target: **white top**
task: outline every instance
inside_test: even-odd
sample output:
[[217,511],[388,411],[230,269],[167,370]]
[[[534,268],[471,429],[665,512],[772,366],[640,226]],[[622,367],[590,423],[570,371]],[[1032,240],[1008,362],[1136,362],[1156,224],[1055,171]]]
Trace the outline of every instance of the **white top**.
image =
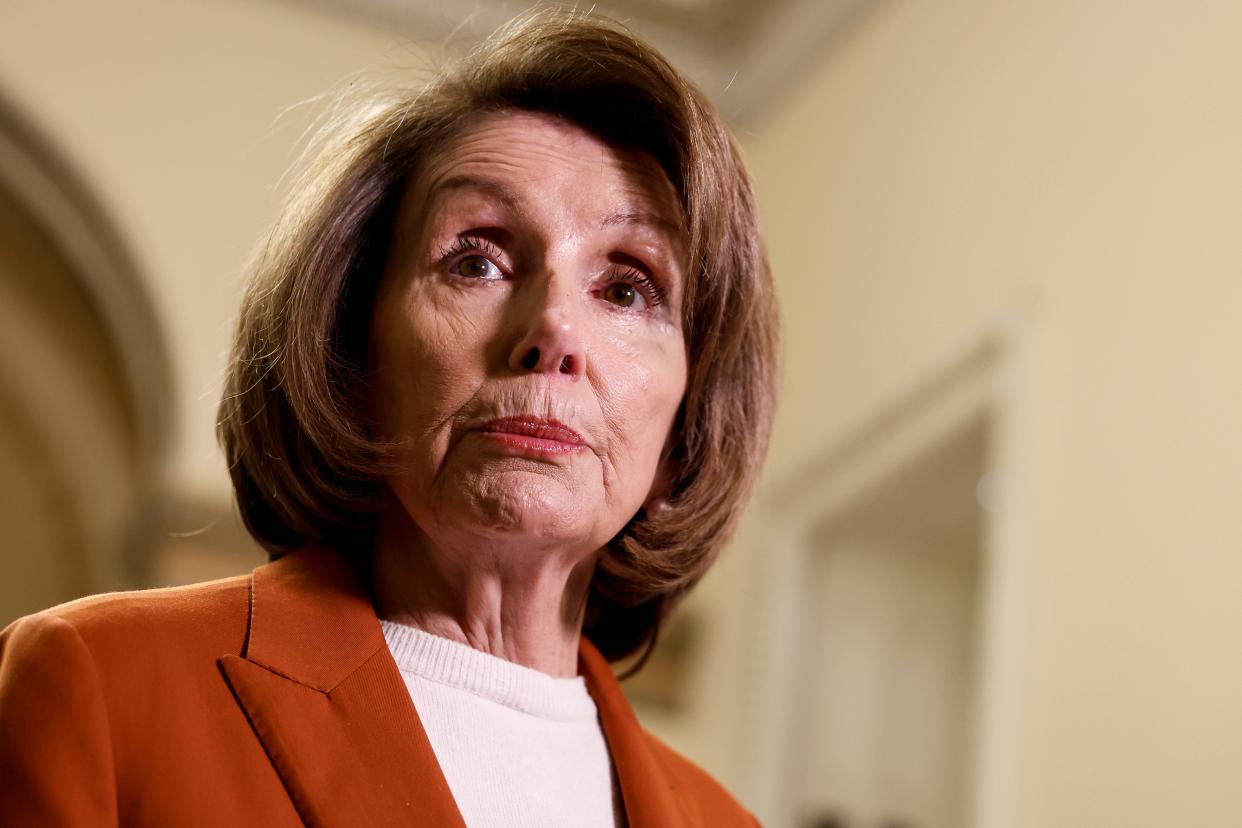
[[404,679],[435,754],[468,828],[571,826],[578,828],[616,828],[621,808],[611,763],[595,705],[581,677],[557,678],[421,630],[380,619],[384,636]]

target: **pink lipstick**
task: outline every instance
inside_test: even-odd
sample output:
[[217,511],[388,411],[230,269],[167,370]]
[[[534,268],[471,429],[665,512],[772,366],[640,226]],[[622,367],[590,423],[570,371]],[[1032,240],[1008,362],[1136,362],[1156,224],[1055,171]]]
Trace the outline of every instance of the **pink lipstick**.
[[548,455],[566,455],[585,449],[587,444],[578,433],[559,421],[537,417],[520,416],[501,418],[487,422],[478,431],[490,441],[517,454]]

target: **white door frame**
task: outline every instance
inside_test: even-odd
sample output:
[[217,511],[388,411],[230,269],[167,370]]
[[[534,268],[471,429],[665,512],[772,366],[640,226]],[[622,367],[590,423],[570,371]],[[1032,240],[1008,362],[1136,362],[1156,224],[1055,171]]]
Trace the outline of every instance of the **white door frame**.
[[876,484],[952,433],[984,417],[988,427],[987,463],[1001,482],[995,507],[988,513],[983,533],[976,650],[979,662],[973,741],[968,760],[968,811],[970,828],[1010,828],[1015,822],[1022,654],[1025,630],[1029,522],[1026,512],[1029,467],[1030,327],[1023,319],[1010,319],[989,327],[952,351],[914,387],[877,412],[828,451],[765,490],[758,503],[757,525],[762,527],[764,554],[751,556],[763,588],[755,616],[762,651],[754,662],[761,668],[751,723],[758,729],[758,750],[750,759],[757,811],[770,825],[796,825],[792,765],[799,728],[805,726],[807,710],[801,709],[808,641],[815,532]]

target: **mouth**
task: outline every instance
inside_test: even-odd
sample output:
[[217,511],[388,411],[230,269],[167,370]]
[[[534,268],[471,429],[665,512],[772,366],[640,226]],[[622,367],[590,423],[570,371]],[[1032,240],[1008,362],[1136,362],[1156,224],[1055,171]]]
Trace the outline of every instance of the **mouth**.
[[495,445],[512,453],[530,455],[565,455],[585,450],[588,444],[576,431],[559,421],[531,416],[517,416],[494,419],[484,424],[478,430],[483,437]]

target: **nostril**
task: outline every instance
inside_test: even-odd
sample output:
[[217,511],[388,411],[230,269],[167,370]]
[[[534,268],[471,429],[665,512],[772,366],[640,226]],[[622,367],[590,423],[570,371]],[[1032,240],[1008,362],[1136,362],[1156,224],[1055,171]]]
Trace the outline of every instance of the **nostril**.
[[540,357],[540,352],[537,347],[533,347],[521,358],[521,364],[524,369],[532,371],[536,369],[539,363]]
[[560,373],[567,374],[571,374],[573,370],[573,365],[571,356],[566,355],[561,361],[559,368]]

